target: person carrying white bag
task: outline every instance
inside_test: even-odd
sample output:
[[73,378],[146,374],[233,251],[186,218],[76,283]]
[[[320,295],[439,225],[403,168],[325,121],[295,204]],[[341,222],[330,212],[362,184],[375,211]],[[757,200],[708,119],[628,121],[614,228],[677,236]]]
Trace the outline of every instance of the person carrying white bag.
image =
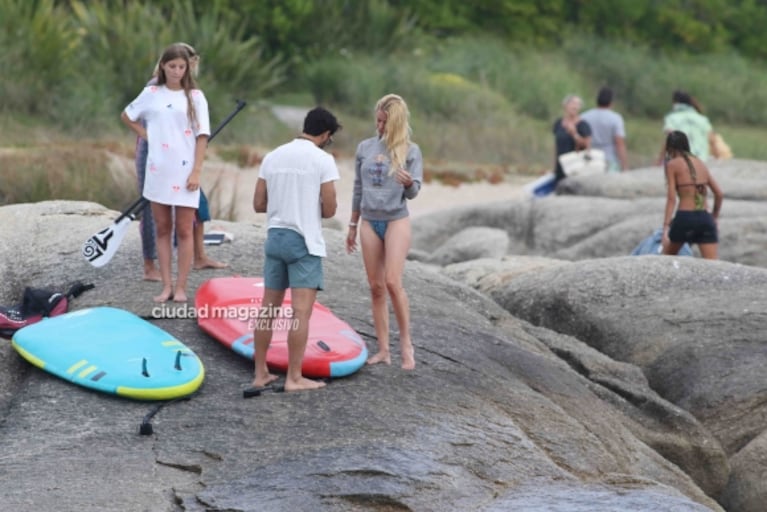
[[582,99],[575,95],[567,95],[562,102],[563,116],[555,121],[552,128],[555,141],[555,178],[557,182],[569,176],[592,174],[601,168],[603,173],[606,166],[604,151],[591,149],[591,128],[587,122],[580,118],[580,113],[583,103]]

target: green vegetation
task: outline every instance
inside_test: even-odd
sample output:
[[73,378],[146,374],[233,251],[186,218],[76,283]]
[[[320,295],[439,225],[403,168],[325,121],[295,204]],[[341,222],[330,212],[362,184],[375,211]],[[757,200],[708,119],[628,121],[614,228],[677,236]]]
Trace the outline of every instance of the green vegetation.
[[[287,103],[307,108],[321,103],[335,110],[344,126],[334,150],[351,156],[359,140],[373,133],[373,104],[388,91],[403,95],[411,107],[414,137],[436,170],[451,161],[494,165],[511,172],[538,174],[552,164],[551,124],[560,112],[560,100],[568,93],[580,94],[590,108],[599,85],[608,84],[616,91],[616,108],[626,119],[630,163],[635,167],[651,164],[660,149],[662,116],[669,110],[672,90],[684,88],[697,97],[738,158],[767,159],[760,125],[767,116],[767,70],[759,60],[767,51],[767,34],[754,28],[767,23],[767,6],[756,0],[667,0],[663,2],[503,0],[473,3],[456,0],[210,0],[202,3],[191,0],[0,0],[0,131],[0,148],[36,148],[50,143],[87,145],[92,148],[115,148],[124,156],[132,151],[133,139],[119,121],[119,113],[146,82],[164,45],[181,40],[193,44],[202,55],[199,83],[209,100],[212,125],[229,113],[236,97],[248,100],[249,106],[211,146],[220,158],[251,164],[255,153],[285,141],[295,131],[277,120],[269,106]],[[4,160],[0,202],[66,197],[91,198],[109,185],[98,181],[109,174],[86,174],[104,163],[80,151],[62,151],[54,158]],[[88,180],[70,179],[71,189],[38,185],[36,179],[54,180],[60,174],[42,173],[43,165],[55,165],[74,173],[82,169]],[[97,199],[108,206],[123,200],[119,195]]]

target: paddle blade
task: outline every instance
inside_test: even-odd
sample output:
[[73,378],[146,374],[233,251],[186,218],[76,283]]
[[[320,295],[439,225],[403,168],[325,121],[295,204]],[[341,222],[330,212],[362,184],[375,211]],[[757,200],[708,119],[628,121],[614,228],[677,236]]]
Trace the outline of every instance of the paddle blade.
[[109,227],[100,231],[92,236],[83,244],[82,251],[83,257],[93,266],[99,268],[107,264],[112,258],[117,251],[133,219],[133,216],[126,216],[117,221]]

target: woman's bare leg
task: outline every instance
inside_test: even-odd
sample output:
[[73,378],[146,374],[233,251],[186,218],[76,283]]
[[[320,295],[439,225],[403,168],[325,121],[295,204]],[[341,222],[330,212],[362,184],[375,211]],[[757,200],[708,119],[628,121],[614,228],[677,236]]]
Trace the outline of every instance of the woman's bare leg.
[[155,263],[155,259],[144,259],[144,275],[143,279],[147,281],[161,281],[161,275]]
[[363,221],[360,226],[360,237],[363,260],[371,293],[372,311],[378,346],[378,352],[366,360],[368,364],[384,363],[391,364],[389,340],[388,312],[384,266],[384,243],[375,232],[369,222]]
[[178,273],[175,288],[173,292],[173,300],[177,302],[186,302],[188,299],[186,292],[187,282],[188,276],[191,270],[194,249],[193,242],[193,231],[196,212],[195,208],[177,206],[175,209],[175,223],[177,242],[178,245],[177,250],[178,258],[177,271]]
[[156,245],[160,275],[163,287],[160,295],[154,297],[154,302],[165,302],[171,298],[172,294],[171,265],[171,259],[172,251],[171,244],[172,222],[172,206],[152,202],[151,204],[153,217],[155,222],[156,234]]
[[667,255],[677,255],[684,243],[673,242],[669,241],[668,244],[663,245],[663,250],[662,254]]
[[193,267],[195,270],[212,268],[210,269],[219,269],[228,267],[228,264],[214,260],[208,256],[205,250],[204,239],[204,223],[198,220],[194,224],[194,250]]
[[389,222],[385,237],[385,280],[386,288],[391,299],[399,330],[402,365],[402,369],[411,370],[415,368],[414,350],[410,334],[409,300],[402,283],[405,261],[410,248],[411,236],[410,217],[407,217]]
[[711,259],[715,260],[718,259],[718,243],[707,243],[703,244],[698,244],[699,250],[700,248],[701,256],[705,259]]

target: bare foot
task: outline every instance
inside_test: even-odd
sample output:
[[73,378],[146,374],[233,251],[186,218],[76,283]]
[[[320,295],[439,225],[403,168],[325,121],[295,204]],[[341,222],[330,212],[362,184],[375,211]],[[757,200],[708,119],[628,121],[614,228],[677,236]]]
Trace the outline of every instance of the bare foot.
[[161,276],[158,270],[154,269],[153,271],[147,271],[145,270],[143,278],[143,280],[148,281],[152,281],[157,282],[161,281]]
[[414,357],[414,350],[412,346],[408,349],[403,349],[401,357],[402,361],[401,369],[405,370],[414,370],[416,365]]
[[160,295],[156,296],[153,298],[154,302],[160,303],[164,303],[173,298],[173,295],[170,289],[171,288],[164,288]]
[[209,258],[204,258],[194,263],[193,267],[195,270],[208,269],[208,268],[215,269],[227,268],[229,264],[225,263],[216,261]]
[[184,303],[188,301],[188,298],[186,294],[185,290],[176,290],[176,291],[172,297],[173,301],[179,303]]
[[322,381],[317,381],[309,379],[303,377],[299,380],[286,380],[285,385],[285,392],[293,391],[312,390],[321,388],[326,386],[326,383]]
[[262,378],[255,377],[252,383],[252,387],[258,388],[265,387],[279,378],[278,376],[268,373]]
[[159,271],[155,265],[153,260],[145,260],[144,267],[144,275],[143,279],[146,281],[161,281],[161,276]]
[[366,364],[371,365],[380,363],[384,363],[388,365],[391,364],[391,358],[388,352],[379,351],[379,352],[367,359]]

